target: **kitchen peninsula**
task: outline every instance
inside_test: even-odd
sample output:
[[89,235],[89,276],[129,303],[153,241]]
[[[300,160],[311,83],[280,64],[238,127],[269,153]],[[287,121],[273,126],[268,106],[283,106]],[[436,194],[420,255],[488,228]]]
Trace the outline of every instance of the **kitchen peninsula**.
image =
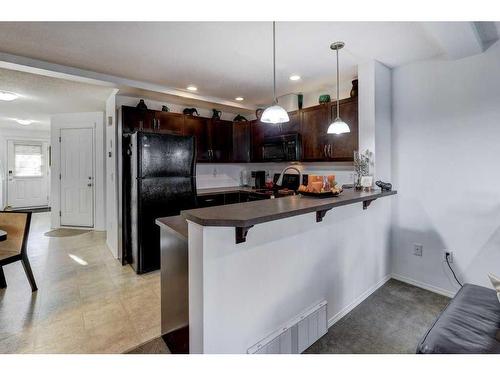
[[[181,216],[157,219],[157,224],[161,227],[162,259],[162,274],[168,270],[163,265],[164,254],[175,248],[178,253],[183,245],[188,261],[189,293],[184,290],[184,300],[189,295],[189,353],[243,353],[295,316],[320,301],[328,301],[327,316],[329,326],[353,307],[348,305],[368,291],[366,286],[385,281],[388,265],[383,254],[389,235],[387,228],[380,226],[377,217],[390,214],[391,200],[374,201],[397,193],[395,191],[379,191],[364,192],[348,189],[337,197],[318,199],[298,195],[275,199],[195,209],[181,212]],[[183,312],[174,312],[176,323],[172,326],[162,325],[163,331],[182,327],[182,313],[187,320],[187,306]],[[178,302],[165,300],[170,309]],[[161,297],[168,299],[177,294],[172,293]]]

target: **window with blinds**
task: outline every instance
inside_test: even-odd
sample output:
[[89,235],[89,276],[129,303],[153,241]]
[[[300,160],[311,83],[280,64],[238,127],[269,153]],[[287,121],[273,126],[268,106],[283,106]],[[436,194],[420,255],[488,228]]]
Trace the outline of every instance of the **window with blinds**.
[[42,145],[38,144],[14,144],[14,154],[15,166],[14,171],[15,177],[41,177],[43,172],[43,156]]

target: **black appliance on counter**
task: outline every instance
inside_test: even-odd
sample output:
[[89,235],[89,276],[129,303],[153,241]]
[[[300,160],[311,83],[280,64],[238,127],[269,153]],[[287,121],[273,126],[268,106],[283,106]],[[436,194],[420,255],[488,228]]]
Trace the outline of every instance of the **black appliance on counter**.
[[181,210],[196,208],[196,183],[195,164],[196,156],[194,136],[183,136],[164,134],[136,132],[132,134],[129,139],[127,154],[128,158],[123,164],[125,169],[123,173],[124,177],[123,221],[124,225],[123,238],[128,262],[138,274],[160,269],[160,229],[155,223],[156,218],[161,217],[178,215]]
[[288,134],[279,136],[265,138],[262,147],[262,157],[263,161],[300,161],[301,143],[300,135],[297,133]]
[[251,177],[253,182],[252,187],[256,189],[263,189],[265,188],[266,176],[266,171],[252,171],[251,173]]

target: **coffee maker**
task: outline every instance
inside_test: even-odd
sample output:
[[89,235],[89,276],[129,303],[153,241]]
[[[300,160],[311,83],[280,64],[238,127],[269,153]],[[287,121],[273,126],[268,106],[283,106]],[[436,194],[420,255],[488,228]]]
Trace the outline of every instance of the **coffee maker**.
[[253,183],[252,187],[256,189],[263,189],[265,188],[266,176],[266,171],[251,171],[251,176]]

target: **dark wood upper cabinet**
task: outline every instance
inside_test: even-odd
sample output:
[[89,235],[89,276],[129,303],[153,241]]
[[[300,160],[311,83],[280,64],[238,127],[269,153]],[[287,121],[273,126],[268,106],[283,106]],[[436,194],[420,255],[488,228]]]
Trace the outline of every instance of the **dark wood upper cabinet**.
[[327,141],[326,134],[330,119],[329,106],[324,104],[307,108],[300,111],[301,113],[301,122],[300,129],[302,144],[302,157],[303,161],[323,161],[327,159],[326,144]]
[[250,126],[251,122],[243,121],[233,122],[233,140],[232,144],[233,148],[233,162],[250,162],[250,152],[251,154],[250,145],[251,141]]
[[[350,129],[350,133],[346,133],[338,135],[332,134],[327,134],[326,137],[329,150],[329,159],[336,161],[353,161],[353,152],[358,149],[358,141],[359,137],[358,124],[358,102],[357,98],[352,98],[341,100],[339,104],[340,110],[340,116],[343,121],[347,123]],[[336,102],[330,103],[331,111],[331,122],[336,118],[337,114]]]
[[295,111],[289,113],[290,122],[280,124],[271,124],[263,123],[258,120],[237,122],[211,119],[168,112],[149,110],[141,110],[134,107],[122,106],[122,127],[123,133],[129,133],[137,130],[173,134],[193,135],[196,139],[197,149],[197,161],[202,162],[262,162],[262,147],[266,138],[295,133],[300,133],[302,145],[302,155],[301,160],[305,162],[328,161],[353,161],[353,151],[358,150],[358,100],[356,97],[340,100],[340,116],[350,127],[350,133],[338,135],[327,134],[328,127],[336,115],[336,102],[327,103]]
[[130,133],[139,130],[148,131],[152,130],[155,111],[138,109],[134,107],[122,106],[122,133]]
[[229,162],[233,161],[233,122],[229,121],[210,119],[209,122],[209,139],[211,160],[218,162]]
[[301,118],[301,114],[299,110],[291,112],[288,113],[289,117],[289,122],[277,125],[279,133],[279,135],[281,135],[293,133],[299,133],[300,131]]
[[209,161],[211,156],[209,150],[209,120],[203,117],[187,116],[181,115],[184,119],[183,135],[191,135],[195,137],[196,144],[197,148],[197,161]]
[[159,111],[155,111],[155,116],[154,131],[161,133],[167,134],[171,134],[182,135],[185,121],[185,116],[181,114]]
[[266,127],[267,124],[263,123],[258,120],[254,120],[249,122],[250,132],[250,143],[251,145],[250,150],[251,162],[260,162],[263,160],[262,147],[264,139]]

